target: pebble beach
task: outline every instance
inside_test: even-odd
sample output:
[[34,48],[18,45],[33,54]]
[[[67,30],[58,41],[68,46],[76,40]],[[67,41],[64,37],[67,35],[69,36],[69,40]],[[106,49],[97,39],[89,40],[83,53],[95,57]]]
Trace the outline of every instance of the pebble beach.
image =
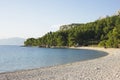
[[117,49],[113,48],[105,48],[89,47],[78,47],[73,49],[84,49],[97,50],[106,52],[109,54],[106,56],[102,57],[91,60],[89,60],[77,62],[61,65],[49,67],[39,68],[35,69],[25,70],[10,72],[0,73],[0,80],[120,80],[120,48]]

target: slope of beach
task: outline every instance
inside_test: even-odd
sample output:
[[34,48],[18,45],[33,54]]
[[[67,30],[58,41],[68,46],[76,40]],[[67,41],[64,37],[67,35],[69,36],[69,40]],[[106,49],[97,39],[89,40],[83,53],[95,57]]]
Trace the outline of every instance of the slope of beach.
[[37,69],[27,70],[12,72],[4,73],[0,73],[0,80],[120,80],[120,49],[106,48],[108,49],[100,48],[84,47],[79,47],[74,49],[85,49],[98,50],[103,51],[108,53],[110,54],[104,57],[99,58],[91,60],[84,61],[80,62],[78,62],[62,65],[50,67],[42,68]]

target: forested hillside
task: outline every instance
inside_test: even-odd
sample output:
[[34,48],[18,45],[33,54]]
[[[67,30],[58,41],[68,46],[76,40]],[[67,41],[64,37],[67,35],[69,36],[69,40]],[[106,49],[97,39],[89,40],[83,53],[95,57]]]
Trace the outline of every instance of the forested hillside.
[[110,16],[107,16],[106,18],[95,20],[97,21],[87,23],[85,24],[76,24],[64,25],[59,28],[61,29],[55,32],[49,32],[43,36],[37,39],[33,38],[30,38],[28,39],[24,42],[25,46],[39,46],[44,47],[48,46],[46,47],[57,46],[83,46],[96,45],[106,47],[120,47],[120,14],[116,15]]

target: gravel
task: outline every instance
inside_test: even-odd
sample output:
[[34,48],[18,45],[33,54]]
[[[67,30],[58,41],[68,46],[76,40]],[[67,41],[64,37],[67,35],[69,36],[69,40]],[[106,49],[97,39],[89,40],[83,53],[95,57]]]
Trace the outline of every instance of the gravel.
[[107,48],[107,49],[102,48],[84,47],[78,47],[74,49],[85,49],[98,50],[103,51],[109,53],[108,55],[103,57],[91,60],[83,61],[72,63],[67,64],[63,65],[56,66],[50,67],[40,68],[28,70],[24,70],[12,72],[0,73],[0,80],[120,80],[120,49]]

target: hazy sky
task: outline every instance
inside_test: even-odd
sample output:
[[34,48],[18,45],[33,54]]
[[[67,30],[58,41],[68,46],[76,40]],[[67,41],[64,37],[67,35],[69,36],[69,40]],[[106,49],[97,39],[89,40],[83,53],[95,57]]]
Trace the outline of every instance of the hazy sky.
[[19,37],[25,38],[32,37],[39,37],[46,33],[50,31],[55,31],[59,28],[58,25],[74,23],[84,23],[96,20],[98,17],[106,15],[111,15],[115,13],[116,11],[120,9],[120,0],[0,0],[0,38]]

